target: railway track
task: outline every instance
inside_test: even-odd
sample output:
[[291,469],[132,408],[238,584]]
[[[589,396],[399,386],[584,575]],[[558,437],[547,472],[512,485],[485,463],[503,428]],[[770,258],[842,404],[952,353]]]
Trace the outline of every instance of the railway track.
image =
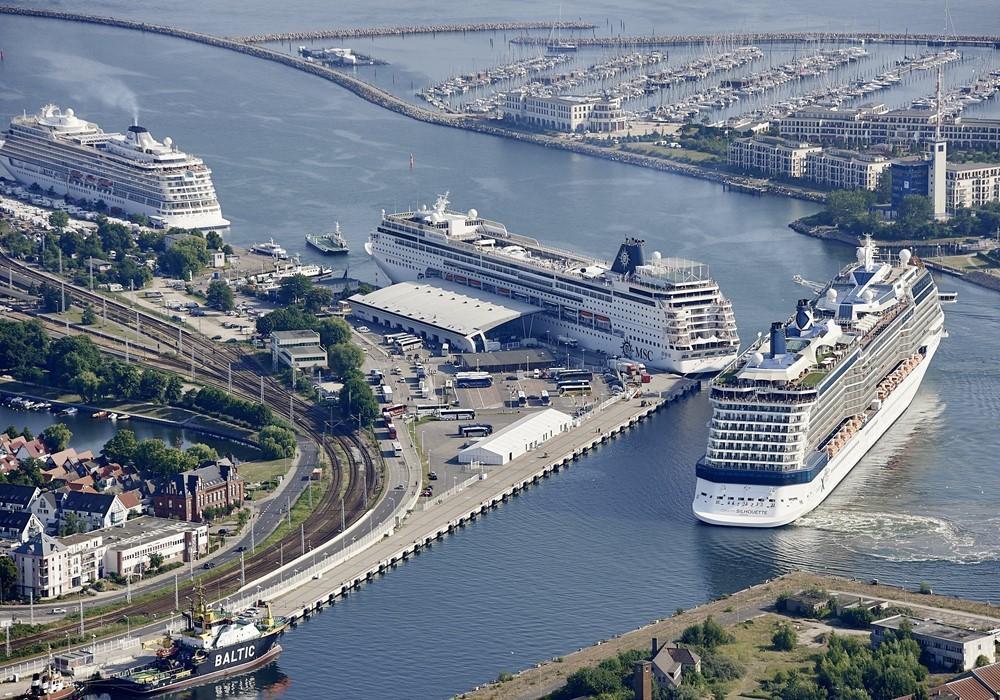
[[[369,494],[378,494],[382,472],[364,440],[356,434],[330,432],[325,412],[295,395],[270,377],[258,373],[256,360],[242,349],[219,345],[195,333],[143,311],[63,281],[53,275],[27,266],[0,253],[0,275],[25,288],[38,283],[65,284],[66,293],[79,301],[89,302],[109,319],[126,326],[156,343],[156,351],[147,343],[144,357],[135,357],[138,361],[182,374],[190,368],[184,352],[194,357],[199,382],[231,391],[251,400],[262,400],[279,416],[289,407],[296,426],[327,454],[331,468],[330,485],[310,517],[303,521],[301,532],[291,532],[272,544],[258,549],[244,564],[242,576],[239,567],[200,575],[199,584],[221,596],[238,588],[243,580],[248,582],[274,571],[281,562],[305,554],[303,544],[321,544],[341,532],[341,497],[343,505],[343,521],[351,524],[364,514],[368,500],[363,484],[367,484]],[[113,611],[116,616],[145,614],[162,619],[174,611],[173,597],[166,593],[151,601],[121,606]],[[67,623],[12,641],[12,648],[19,649],[34,644],[61,640],[78,630],[78,623]],[[179,587],[179,595],[190,596],[194,585],[192,576]]]

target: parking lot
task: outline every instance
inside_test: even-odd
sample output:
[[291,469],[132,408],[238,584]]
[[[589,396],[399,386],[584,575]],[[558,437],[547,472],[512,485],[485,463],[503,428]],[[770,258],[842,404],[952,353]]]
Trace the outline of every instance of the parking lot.
[[[379,397],[378,385],[388,386],[391,392],[391,400],[381,402],[382,408],[403,403],[405,414],[392,420],[397,431],[409,430],[413,443],[424,463],[424,484],[434,494],[439,494],[476,475],[470,466],[457,463],[457,453],[480,438],[461,436],[460,426],[470,424],[487,424],[496,432],[531,412],[550,407],[571,415],[580,415],[611,395],[611,390],[599,367],[588,368],[594,370],[591,394],[560,396],[555,377],[546,377],[544,371],[514,371],[491,373],[492,385],[474,388],[456,388],[456,374],[464,370],[455,356],[440,357],[423,348],[397,354],[385,343],[379,328],[364,326],[354,323],[357,336],[366,352],[365,371]],[[476,415],[456,420],[439,420],[429,406],[472,409]],[[392,442],[384,421],[379,421],[376,431],[386,454],[392,454]],[[549,405],[543,404],[543,391],[549,394]],[[374,368],[383,375],[376,379],[370,374]],[[523,391],[524,404],[518,400]]]

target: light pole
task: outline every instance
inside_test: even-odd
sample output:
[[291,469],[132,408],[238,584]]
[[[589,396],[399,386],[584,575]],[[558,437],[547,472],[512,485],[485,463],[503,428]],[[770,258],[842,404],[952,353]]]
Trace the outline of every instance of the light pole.
[[127,627],[127,631],[126,635],[127,637],[131,637],[130,625],[130,620],[128,615],[122,615],[120,619],[124,619],[126,622]]

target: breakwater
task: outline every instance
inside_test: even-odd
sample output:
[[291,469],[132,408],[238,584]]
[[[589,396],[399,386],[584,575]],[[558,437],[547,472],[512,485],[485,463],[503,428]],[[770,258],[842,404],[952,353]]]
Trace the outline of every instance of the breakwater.
[[[654,35],[636,36],[579,37],[573,40],[579,47],[654,47],[711,44],[716,45],[721,39],[735,44],[790,43],[844,43],[861,44],[865,43],[920,44],[931,46],[964,46],[1000,49],[1000,35],[952,35],[864,32],[749,32],[726,34]],[[519,36],[511,39],[511,43],[522,45],[543,45],[548,41],[545,37]]]
[[591,30],[596,28],[595,24],[579,21],[522,21],[520,22],[499,22],[372,27],[354,28],[338,28],[275,33],[265,33],[229,38],[245,43],[258,43],[297,40],[311,40],[335,38],[345,38],[349,39],[446,33],[492,32],[514,32],[540,29]]
[[[231,39],[174,27],[121,18],[25,7],[0,5],[0,14],[63,20],[159,34],[187,40],[240,53],[287,66],[333,82],[375,105],[422,122],[452,127],[605,159],[617,162],[695,177],[725,185],[743,182],[743,178],[700,166],[611,149],[547,135],[508,128],[495,120],[473,115],[458,115],[429,110],[346,73],[284,53]],[[823,194],[788,189],[779,185],[761,184],[761,191],[813,201],[824,201]]]

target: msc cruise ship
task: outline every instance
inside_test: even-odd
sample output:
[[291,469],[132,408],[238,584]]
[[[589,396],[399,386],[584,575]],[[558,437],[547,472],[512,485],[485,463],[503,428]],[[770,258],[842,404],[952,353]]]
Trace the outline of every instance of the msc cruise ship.
[[178,150],[169,137],[158,143],[144,127],[132,125],[125,134],[104,132],[95,124],[76,117],[72,109],[61,110],[53,105],[45,105],[38,114],[13,118],[0,146],[0,164],[16,180],[27,187],[36,184],[44,190],[53,189],[56,193],[95,203],[99,201],[130,214],[143,214],[159,225],[206,230],[226,229],[230,223],[222,215],[209,169],[202,160]]
[[786,525],[820,505],[910,404],[946,331],[935,282],[923,264],[904,249],[895,259],[883,259],[869,237],[858,248],[857,262],[845,267],[827,286],[815,285],[817,297],[799,300],[795,314],[786,322],[778,322],[711,383],[713,412],[706,456],[698,463],[693,512],[700,520],[717,525],[768,527]]
[[543,310],[533,323],[533,332],[575,342],[582,347],[643,362],[649,367],[684,374],[717,373],[738,355],[739,341],[731,305],[701,263],[675,258],[666,258],[655,252],[646,260],[641,239],[626,239],[612,264],[541,245],[537,240],[508,232],[503,224],[481,218],[475,209],[462,213],[449,210],[446,193],[429,209],[385,215],[365,247],[392,283],[438,278],[532,304]]

